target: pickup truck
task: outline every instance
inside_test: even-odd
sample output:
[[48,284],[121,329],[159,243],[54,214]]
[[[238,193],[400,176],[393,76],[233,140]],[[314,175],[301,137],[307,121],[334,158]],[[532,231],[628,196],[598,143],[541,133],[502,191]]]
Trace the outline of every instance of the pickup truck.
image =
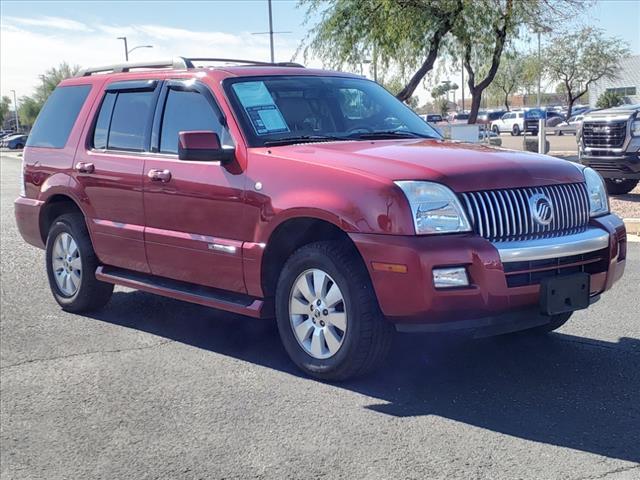
[[579,152],[579,160],[583,165],[591,167],[597,171],[604,177],[608,192],[614,195],[625,194],[633,190],[640,180],[640,104],[635,104],[594,111],[585,114],[582,123],[577,132]]

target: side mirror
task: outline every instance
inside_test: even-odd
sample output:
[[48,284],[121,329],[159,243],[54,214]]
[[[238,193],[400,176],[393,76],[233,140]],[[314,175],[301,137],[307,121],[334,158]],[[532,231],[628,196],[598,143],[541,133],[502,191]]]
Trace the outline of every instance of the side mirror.
[[178,134],[178,156],[180,160],[205,161],[219,161],[222,165],[231,162],[235,157],[234,155],[235,149],[231,148],[223,148],[220,143],[219,137],[214,131],[185,131]]

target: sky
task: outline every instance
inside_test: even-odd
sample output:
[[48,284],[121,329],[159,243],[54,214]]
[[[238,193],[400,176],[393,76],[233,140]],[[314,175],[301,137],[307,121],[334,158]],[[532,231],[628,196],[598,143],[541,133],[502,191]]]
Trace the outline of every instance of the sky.
[[[258,60],[269,60],[269,35],[253,35],[268,30],[267,0],[159,1],[22,1],[0,0],[0,95],[10,95],[10,90],[15,90],[18,97],[31,94],[38,83],[40,74],[64,61],[84,67],[117,63],[124,60],[124,45],[117,37],[126,36],[130,49],[140,45],[153,45],[153,48],[141,48],[131,52],[130,61],[168,58],[174,55],[243,58]],[[604,29],[607,35],[618,37],[629,43],[632,53],[640,54],[640,0],[600,0],[593,6],[585,10],[581,21]],[[306,19],[304,8],[297,8],[297,0],[273,0],[274,30],[289,32],[276,35],[276,61],[290,61],[316,18]],[[427,101],[426,89],[419,92],[422,101]],[[310,59],[310,66],[322,66],[317,60]]]

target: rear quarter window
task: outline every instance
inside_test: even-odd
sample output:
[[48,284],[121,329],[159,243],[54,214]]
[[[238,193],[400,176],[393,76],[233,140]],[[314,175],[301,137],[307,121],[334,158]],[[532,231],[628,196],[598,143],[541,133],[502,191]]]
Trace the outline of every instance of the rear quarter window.
[[91,85],[78,85],[74,86],[58,86],[49,97],[38,116],[27,141],[27,147],[63,148],[66,144],[71,131],[81,109],[91,89]]

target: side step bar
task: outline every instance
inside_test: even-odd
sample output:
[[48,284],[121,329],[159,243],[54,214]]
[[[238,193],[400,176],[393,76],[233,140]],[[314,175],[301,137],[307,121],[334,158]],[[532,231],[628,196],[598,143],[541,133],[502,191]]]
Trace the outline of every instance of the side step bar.
[[267,308],[263,300],[243,294],[236,293],[175,280],[114,267],[100,266],[96,269],[95,275],[98,280],[188,302],[257,318],[266,318],[274,316],[271,308]]

